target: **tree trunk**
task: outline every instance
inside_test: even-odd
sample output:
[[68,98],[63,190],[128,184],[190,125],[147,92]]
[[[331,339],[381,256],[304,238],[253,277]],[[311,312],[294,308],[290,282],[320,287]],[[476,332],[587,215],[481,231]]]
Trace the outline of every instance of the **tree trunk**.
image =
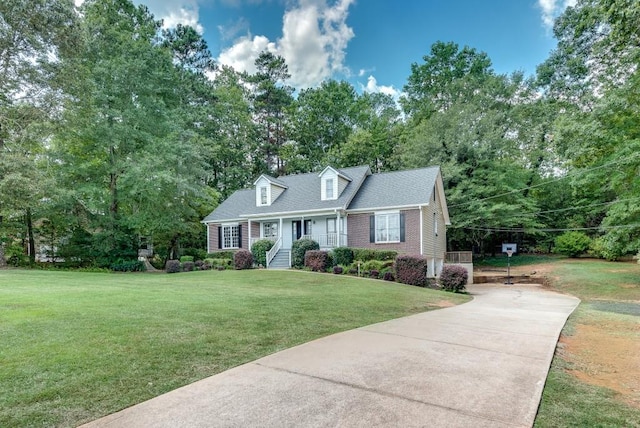
[[33,264],[35,263],[35,246],[33,229],[32,214],[31,209],[27,207],[26,212],[26,222],[28,241],[28,252],[30,263]]

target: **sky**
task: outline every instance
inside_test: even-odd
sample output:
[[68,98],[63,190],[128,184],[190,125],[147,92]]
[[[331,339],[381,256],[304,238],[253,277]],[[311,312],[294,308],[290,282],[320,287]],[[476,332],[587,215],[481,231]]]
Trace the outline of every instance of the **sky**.
[[552,32],[553,21],[566,7],[574,5],[575,0],[274,0],[134,0],[136,4],[145,3],[157,19],[163,19],[166,28],[180,23],[191,25],[202,34],[218,64],[232,65],[238,71],[255,71],[254,60],[262,50],[268,50],[285,58],[291,77],[289,84],[299,90],[318,86],[326,79],[347,80],[359,91],[380,92],[399,97],[410,74],[412,63],[423,64],[423,56],[429,54],[431,45],[437,41],[457,43],[461,48],[465,45],[487,53],[493,64],[494,71],[501,74],[520,71],[533,76],[537,66],[545,60],[556,45]]

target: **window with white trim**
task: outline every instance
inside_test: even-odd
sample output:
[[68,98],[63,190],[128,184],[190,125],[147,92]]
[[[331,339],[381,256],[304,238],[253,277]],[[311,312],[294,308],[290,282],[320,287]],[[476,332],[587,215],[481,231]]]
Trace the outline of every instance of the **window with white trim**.
[[381,213],[375,215],[375,243],[389,243],[400,242],[400,215],[399,211],[394,213]]
[[240,243],[239,239],[240,235],[239,229],[240,225],[229,225],[225,226],[222,226],[222,249],[232,249],[240,247]]
[[262,186],[261,188],[260,186],[260,204],[264,206],[264,205],[268,205],[268,191],[266,186]]
[[263,223],[263,238],[277,238],[278,236],[278,222],[267,222]]
[[325,193],[325,199],[328,200],[333,200],[334,198],[334,181],[332,178],[328,178],[327,180],[326,178],[325,188],[326,186]]

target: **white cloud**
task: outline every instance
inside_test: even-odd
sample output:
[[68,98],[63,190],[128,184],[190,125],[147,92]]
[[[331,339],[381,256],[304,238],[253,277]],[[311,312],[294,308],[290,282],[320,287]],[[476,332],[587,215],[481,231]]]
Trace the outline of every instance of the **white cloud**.
[[556,18],[568,7],[572,7],[576,5],[577,0],[538,0],[538,5],[541,10],[541,18],[544,26],[548,29],[552,29]]
[[389,95],[396,99],[401,95],[400,91],[399,91],[392,86],[378,85],[377,80],[373,75],[369,75],[366,86],[362,85],[361,86],[364,91],[372,93],[382,93],[386,95]]
[[266,49],[284,58],[288,66],[291,77],[288,83],[297,88],[315,87],[336,73],[343,73],[349,76],[349,69],[344,65],[347,45],[355,33],[347,24],[348,10],[354,0],[339,0],[332,5],[328,5],[326,0],[295,0],[294,5],[287,10],[283,17],[282,37],[273,42],[263,36],[246,36],[239,39],[233,45],[222,52],[218,59],[219,63],[233,66],[238,71],[255,72],[254,62],[261,51]]

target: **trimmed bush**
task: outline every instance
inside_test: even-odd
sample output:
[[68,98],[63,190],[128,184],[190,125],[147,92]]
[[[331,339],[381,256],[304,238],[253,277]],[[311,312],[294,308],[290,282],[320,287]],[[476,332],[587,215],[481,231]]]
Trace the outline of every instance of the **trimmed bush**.
[[404,256],[398,256],[396,260],[396,277],[399,282],[411,285],[421,286],[425,286],[427,278],[428,266],[428,262],[426,258],[419,256],[402,255]]
[[342,266],[337,265],[333,267],[333,273],[336,274],[342,274],[343,272],[344,271]]
[[587,251],[591,244],[591,240],[585,233],[574,231],[570,231],[558,236],[555,240],[555,245],[554,252],[569,256],[570,257],[577,257]]
[[177,273],[181,271],[180,268],[181,270],[180,262],[177,260],[167,260],[165,269],[167,273]]
[[385,261],[393,261],[397,256],[397,251],[389,250],[383,250],[367,249],[357,248],[353,250],[353,259],[358,260],[364,262],[372,260]]
[[305,253],[310,250],[319,250],[319,245],[317,242],[310,239],[301,239],[293,242],[291,251],[292,263],[293,267],[298,268],[303,268],[305,261]]
[[370,271],[368,272],[375,271],[381,271],[384,267],[385,262],[377,260],[370,260],[366,262],[364,262],[361,266],[361,270],[364,271]]
[[386,272],[385,272],[383,276],[383,280],[388,281],[395,281],[395,277],[393,273],[394,272],[388,271]]
[[209,262],[201,260],[197,260],[195,263],[195,266],[197,270],[210,270],[212,266]]
[[194,261],[194,257],[189,255],[184,255],[180,257],[179,260],[182,263],[188,262],[192,262]]
[[348,247],[340,247],[332,249],[333,256],[333,260],[335,265],[346,266],[350,265],[354,259],[354,253],[352,249]]
[[[184,248],[180,250],[179,254],[181,255],[180,260],[181,262],[188,261],[192,261],[204,259],[207,257],[207,251],[199,248]],[[189,256],[193,258],[190,260],[183,260],[181,259],[185,256]]]
[[234,266],[236,270],[252,269],[253,265],[253,257],[251,252],[247,250],[238,250],[234,256]]
[[224,259],[233,260],[235,252],[233,251],[217,251],[219,252],[208,253],[205,258]]
[[309,250],[305,252],[304,262],[304,266],[309,268],[315,272],[326,272],[328,265],[328,254],[326,251],[314,250]]
[[439,283],[442,289],[453,292],[459,292],[464,291],[468,278],[468,272],[464,267],[456,265],[445,265],[442,269],[439,279]]
[[110,265],[109,269],[113,271],[122,272],[141,272],[146,270],[145,266],[143,262],[138,260],[118,260]]
[[374,279],[378,279],[379,278],[380,272],[377,270],[371,270],[369,274],[370,278]]
[[182,263],[182,271],[185,272],[189,272],[194,271],[195,267],[195,263],[191,261],[187,261]]
[[251,247],[251,251],[255,264],[261,266],[266,267],[266,253],[272,248],[275,243],[268,239],[263,239],[255,242]]

